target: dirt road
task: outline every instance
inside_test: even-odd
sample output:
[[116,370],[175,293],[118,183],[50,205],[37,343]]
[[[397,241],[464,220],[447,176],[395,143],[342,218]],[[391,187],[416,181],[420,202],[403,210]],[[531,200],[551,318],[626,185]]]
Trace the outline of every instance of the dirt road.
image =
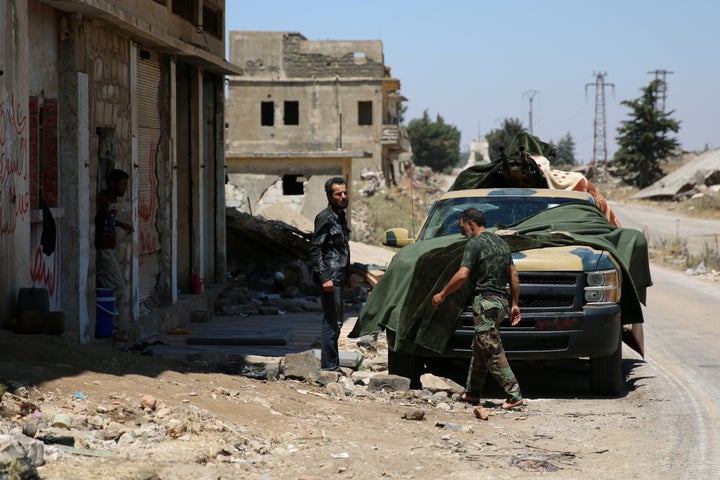
[[[492,413],[488,421],[475,420],[471,407],[441,392],[372,392],[358,382],[372,371],[354,373],[352,382],[333,382],[327,386],[290,380],[266,381],[207,371],[193,365],[122,352],[101,345],[71,346],[56,337],[0,334],[0,381],[11,388],[3,398],[0,422],[0,448],[11,444],[20,434],[22,423],[37,422],[38,436],[50,434],[74,439],[74,448],[53,444],[44,446],[45,465],[37,469],[44,479],[360,479],[617,479],[702,480],[720,478],[720,340],[718,330],[720,291],[716,285],[679,272],[652,266],[654,286],[649,289],[645,331],[647,357],[643,359],[626,347],[622,355],[628,387],[616,398],[596,398],[590,393],[586,362],[514,364],[527,404],[517,412],[501,411],[501,392],[490,384],[485,403]],[[57,414],[69,415],[71,428],[50,427]],[[382,369],[385,347],[380,341],[373,368]],[[141,406],[141,396],[154,396],[154,408]],[[344,349],[359,348],[345,339]],[[35,405],[36,412],[20,411]]]
[[[717,289],[677,272],[656,268],[646,313],[647,357],[645,361],[626,348],[623,361],[628,387],[618,398],[595,398],[590,394],[585,363],[516,365],[527,403],[519,412],[500,411],[501,394],[492,387],[486,394],[492,415],[487,423],[473,418],[471,407],[440,394],[368,392],[365,387],[346,384],[341,390],[288,380],[267,382],[230,375],[197,371],[185,365],[115,351],[105,347],[70,347],[48,337],[2,335],[0,340],[3,357],[0,378],[24,384],[46,419],[63,412],[75,419],[72,428],[64,433],[75,437],[79,453],[56,446],[45,446],[46,465],[39,469],[42,478],[264,479],[389,478],[440,479],[504,478],[609,479],[622,478],[695,480],[717,478],[720,439],[718,405],[718,349],[717,312],[720,302]],[[159,404],[155,411],[140,408],[140,396],[153,395]],[[17,432],[19,427],[6,417],[1,422],[3,433]],[[403,415],[420,409],[425,420],[406,420]]]

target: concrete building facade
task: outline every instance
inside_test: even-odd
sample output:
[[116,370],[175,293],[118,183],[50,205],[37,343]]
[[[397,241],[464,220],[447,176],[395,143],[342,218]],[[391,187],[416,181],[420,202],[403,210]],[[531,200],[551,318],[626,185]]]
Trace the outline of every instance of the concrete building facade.
[[[400,82],[390,74],[390,69],[385,65],[381,41],[310,41],[299,33],[232,31],[230,35],[230,59],[243,70],[242,76],[230,76],[226,112],[226,162],[232,183],[248,191],[249,209],[255,211],[264,192],[270,191],[273,196],[311,218],[327,204],[322,186],[329,176],[341,175],[350,181],[359,180],[363,170],[382,171],[387,182],[392,182],[395,174],[393,167],[400,153],[410,149],[407,134],[399,124],[401,102],[405,100],[400,94]],[[272,190],[283,191],[281,196],[272,194]],[[295,201],[301,194],[303,201]]]
[[18,292],[25,287],[47,289],[50,309],[65,312],[65,335],[74,341],[87,342],[94,338],[96,307],[94,225],[96,193],[105,187],[107,173],[116,167],[130,173],[130,188],[118,205],[118,218],[134,225],[133,234],[119,233],[117,250],[125,280],[119,323],[139,337],[163,327],[157,310],[178,304],[178,292],[191,292],[193,284],[225,280],[224,133],[224,75],[242,72],[224,60],[224,0],[3,0],[0,4],[0,210],[0,324],[16,311]]

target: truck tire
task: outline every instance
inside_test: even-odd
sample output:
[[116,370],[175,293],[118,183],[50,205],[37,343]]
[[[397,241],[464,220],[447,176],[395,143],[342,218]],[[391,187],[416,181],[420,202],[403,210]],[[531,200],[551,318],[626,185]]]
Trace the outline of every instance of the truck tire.
[[395,338],[394,332],[387,331],[388,347],[388,373],[408,378],[411,380],[410,389],[416,389],[420,387],[420,377],[423,372],[423,363],[422,358],[416,355],[393,351],[393,347]]
[[611,354],[607,356],[593,357],[590,360],[590,381],[591,391],[596,394],[603,395],[616,395],[620,393],[624,387],[625,381],[622,370],[622,342],[619,336],[616,350]]

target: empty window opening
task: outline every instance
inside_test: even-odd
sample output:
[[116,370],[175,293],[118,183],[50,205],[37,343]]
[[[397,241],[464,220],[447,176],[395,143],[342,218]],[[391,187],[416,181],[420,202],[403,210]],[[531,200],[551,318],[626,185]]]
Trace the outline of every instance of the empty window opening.
[[304,183],[306,179],[304,176],[298,175],[284,175],[282,179],[283,195],[304,195]]
[[261,102],[261,126],[274,126],[274,102],[270,101],[271,102]]
[[360,65],[364,64],[367,62],[367,58],[364,52],[354,52],[353,56],[354,62],[355,64]]
[[195,0],[173,0],[172,5],[172,12],[177,15],[191,22],[195,23],[195,9],[196,7]]
[[203,6],[203,29],[217,38],[223,39],[222,38],[223,31],[222,33],[223,26],[222,15],[222,11],[212,9],[206,6]]
[[299,125],[299,101],[284,101],[284,125]]
[[372,101],[358,101],[358,125],[372,125],[373,123],[372,116],[373,118],[372,105]]

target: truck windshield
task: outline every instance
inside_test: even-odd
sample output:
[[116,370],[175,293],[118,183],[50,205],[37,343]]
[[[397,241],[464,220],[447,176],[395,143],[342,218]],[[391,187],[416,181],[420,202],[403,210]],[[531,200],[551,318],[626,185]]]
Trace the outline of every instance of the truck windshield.
[[477,208],[483,212],[486,219],[487,227],[499,226],[506,227],[516,223],[541,211],[564,204],[582,201],[578,198],[562,197],[558,198],[554,197],[528,196],[521,197],[515,196],[491,196],[480,198],[450,198],[436,201],[430,209],[427,219],[418,235],[417,240],[430,239],[460,233],[459,220],[460,213],[468,208]]

